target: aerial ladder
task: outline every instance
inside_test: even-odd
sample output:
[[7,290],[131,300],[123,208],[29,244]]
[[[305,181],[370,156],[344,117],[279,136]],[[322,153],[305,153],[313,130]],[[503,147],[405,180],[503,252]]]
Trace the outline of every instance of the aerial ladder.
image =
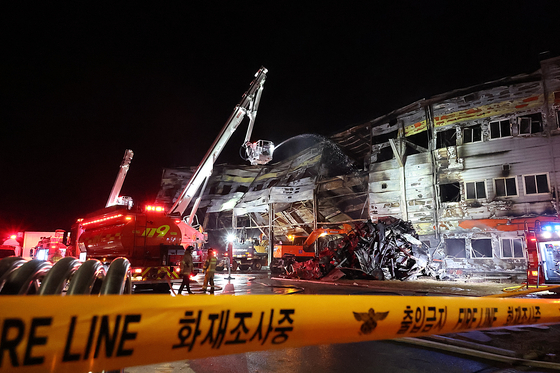
[[[259,140],[253,143],[250,141],[268,69],[261,67],[247,91],[243,95],[241,101],[234,109],[221,131],[204,157],[193,175],[168,213],[170,217],[182,218],[178,225],[182,232],[183,244],[187,245],[206,240],[205,233],[192,226],[203,194],[209,179],[212,173],[214,164],[225,146],[245,117],[249,119],[248,128],[241,149],[245,159],[253,165],[262,165],[271,162],[274,150],[274,145],[271,141]],[[199,190],[198,195],[189,214],[183,217],[185,211]]]
[[[132,198],[119,196],[133,156],[131,149],[126,151],[118,174],[105,208],[94,212],[79,220],[73,229],[76,240],[76,248],[82,261],[92,259],[108,264],[119,258],[126,257],[130,262],[133,283],[140,281],[146,286],[167,288],[167,280],[178,279],[178,267],[175,266],[188,246],[200,249],[207,240],[207,234],[202,227],[194,224],[196,213],[209,178],[212,174],[213,166],[227,142],[246,116],[250,119],[245,139],[241,147],[245,158],[253,165],[267,164],[272,158],[274,147],[273,142],[261,140],[253,143],[250,140],[267,72],[263,66],[257,73],[249,88],[245,93],[198,167],[170,210],[166,213],[163,206],[151,205],[145,206],[144,211],[132,211]],[[197,194],[199,193],[188,215],[183,215]]]

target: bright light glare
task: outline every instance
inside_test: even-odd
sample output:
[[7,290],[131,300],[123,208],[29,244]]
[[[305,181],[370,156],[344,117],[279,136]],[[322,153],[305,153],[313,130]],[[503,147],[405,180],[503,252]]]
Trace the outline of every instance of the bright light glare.
[[542,237],[548,239],[552,237],[552,236],[551,232],[547,231],[546,231],[542,233]]
[[228,234],[227,237],[227,241],[230,242],[234,242],[236,238],[237,237],[233,234]]
[[15,235],[11,235],[10,238],[11,239],[15,240],[17,236]]

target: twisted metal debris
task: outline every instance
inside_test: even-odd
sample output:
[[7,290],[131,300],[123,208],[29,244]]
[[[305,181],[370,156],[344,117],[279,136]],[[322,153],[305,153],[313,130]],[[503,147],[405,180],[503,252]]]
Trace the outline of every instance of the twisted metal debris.
[[422,275],[436,277],[436,270],[430,265],[431,260],[429,251],[419,239],[411,223],[395,218],[390,217],[376,223],[369,221],[356,224],[353,231],[327,248],[320,252],[318,257],[304,262],[298,262],[293,259],[285,264],[286,276],[290,278],[311,279],[319,279],[326,276],[335,277],[360,278],[381,280],[387,279],[410,280]]

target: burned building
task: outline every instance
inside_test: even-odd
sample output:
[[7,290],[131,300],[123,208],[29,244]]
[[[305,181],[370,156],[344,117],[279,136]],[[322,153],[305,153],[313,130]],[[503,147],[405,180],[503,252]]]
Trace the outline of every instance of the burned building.
[[[523,231],[537,220],[555,219],[559,214],[557,160],[560,154],[560,57],[541,61],[541,69],[533,73],[509,77],[423,99],[368,122],[334,134],[328,139],[316,138],[313,144],[297,154],[268,166],[242,166],[220,165],[215,170],[203,200],[203,224],[211,236],[218,236],[231,229],[243,229],[268,234],[271,227],[278,238],[294,231],[309,232],[317,226],[392,216],[410,221],[431,253],[430,257],[449,273],[469,275],[499,273],[522,276],[526,268]],[[181,170],[165,170],[160,197],[161,202],[171,202],[181,183]]]

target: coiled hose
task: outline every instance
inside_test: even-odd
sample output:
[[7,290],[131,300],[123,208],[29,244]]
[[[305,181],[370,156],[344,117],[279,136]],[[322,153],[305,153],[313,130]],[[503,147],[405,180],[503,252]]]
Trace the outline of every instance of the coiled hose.
[[130,263],[127,258],[118,258],[112,261],[108,269],[98,260],[88,260],[82,263],[71,257],[65,257],[54,264],[36,259],[27,261],[19,257],[10,257],[0,260],[0,295],[62,295],[66,287],[66,295],[92,294],[97,295],[122,294],[131,294],[132,290]]

